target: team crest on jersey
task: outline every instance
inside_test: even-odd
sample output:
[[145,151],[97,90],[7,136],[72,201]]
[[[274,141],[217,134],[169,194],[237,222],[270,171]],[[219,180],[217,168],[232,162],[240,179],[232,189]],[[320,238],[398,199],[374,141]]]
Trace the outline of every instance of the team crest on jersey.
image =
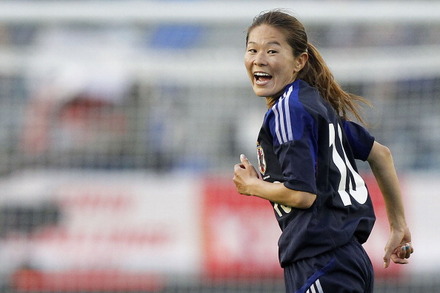
[[259,166],[260,173],[264,175],[266,171],[266,163],[263,148],[257,142],[257,155]]

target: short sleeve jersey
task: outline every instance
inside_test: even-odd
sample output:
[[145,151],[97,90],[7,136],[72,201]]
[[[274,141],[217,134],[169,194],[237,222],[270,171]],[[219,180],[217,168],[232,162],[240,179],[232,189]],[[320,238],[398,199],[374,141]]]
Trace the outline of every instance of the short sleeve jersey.
[[316,194],[317,198],[309,209],[298,209],[271,202],[282,233],[279,240],[279,258],[282,266],[305,258],[309,258],[343,245],[355,238],[363,244],[367,239],[376,220],[366,184],[358,173],[355,159],[366,161],[375,139],[361,126],[353,122],[342,120],[327,101],[322,98],[317,90],[302,80],[297,80],[285,88],[283,95],[278,99],[274,106],[267,111],[258,137],[257,150],[260,171],[265,181],[283,183],[287,188]]

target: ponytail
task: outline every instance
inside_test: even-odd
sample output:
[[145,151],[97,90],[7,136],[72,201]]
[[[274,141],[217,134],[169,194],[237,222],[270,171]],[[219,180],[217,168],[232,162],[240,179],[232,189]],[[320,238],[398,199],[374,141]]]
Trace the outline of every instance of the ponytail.
[[356,119],[365,124],[365,122],[360,113],[360,103],[371,105],[367,100],[360,96],[345,92],[337,82],[321,55],[315,46],[310,43],[307,43],[307,51],[309,58],[305,66],[299,73],[298,77],[316,88],[325,100],[327,100],[341,117],[348,120],[348,113],[353,114]]

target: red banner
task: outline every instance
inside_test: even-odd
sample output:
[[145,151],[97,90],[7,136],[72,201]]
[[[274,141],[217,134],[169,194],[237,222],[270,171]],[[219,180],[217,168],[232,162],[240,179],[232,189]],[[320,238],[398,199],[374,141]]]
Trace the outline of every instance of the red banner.
[[282,271],[278,262],[277,253],[277,242],[281,231],[277,224],[272,207],[268,201],[253,197],[244,196],[237,193],[231,179],[222,179],[217,178],[206,180],[204,187],[203,218],[205,257],[205,267],[209,276],[213,278],[230,278],[234,279],[253,278],[263,279],[265,278],[282,277]]

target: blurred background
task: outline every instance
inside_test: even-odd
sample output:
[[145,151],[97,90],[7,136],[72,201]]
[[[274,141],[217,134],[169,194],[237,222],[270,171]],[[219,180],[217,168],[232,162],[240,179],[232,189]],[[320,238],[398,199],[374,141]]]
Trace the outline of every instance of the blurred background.
[[376,292],[440,292],[440,251],[437,246],[440,240],[436,225],[440,220],[440,194],[438,180],[440,173],[440,1],[230,1],[226,0],[134,1],[17,1],[0,1],[0,292],[17,292],[284,292],[283,277],[277,261],[277,240],[279,232],[270,203],[237,195],[232,185],[232,167],[243,152],[256,164],[255,141],[265,110],[265,102],[253,94],[243,64],[246,28],[263,9],[286,8],[305,24],[311,42],[316,45],[345,89],[368,98],[374,107],[363,109],[369,128],[376,139],[391,148],[400,177],[415,250],[409,265],[382,269],[382,256],[388,233],[388,225],[380,193],[365,163],[359,166],[370,187],[378,219],[372,235],[366,246],[376,270]]

